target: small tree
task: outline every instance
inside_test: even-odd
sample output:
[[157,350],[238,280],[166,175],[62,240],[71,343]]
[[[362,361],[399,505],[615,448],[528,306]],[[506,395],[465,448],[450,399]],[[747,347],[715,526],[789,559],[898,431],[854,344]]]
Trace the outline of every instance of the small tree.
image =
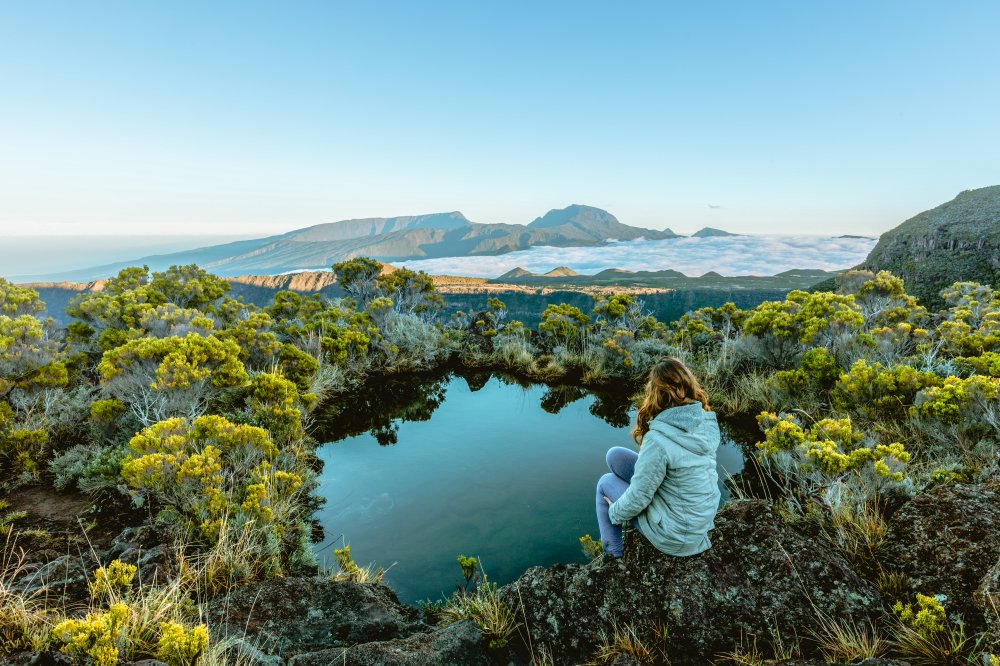
[[69,377],[67,367],[60,359],[59,345],[50,337],[52,321],[43,322],[28,313],[15,317],[0,315],[0,455],[11,460],[15,468],[23,472],[35,473],[48,441],[47,416],[58,391],[67,385]]
[[31,315],[39,314],[45,310],[45,304],[39,299],[39,295],[35,290],[13,284],[0,277],[0,314],[15,317],[26,314]]
[[434,315],[443,305],[443,299],[441,295],[436,293],[432,277],[423,272],[416,272],[403,268],[379,276],[376,281],[379,293],[392,299],[393,310],[399,313],[422,315]]
[[143,425],[148,426],[157,421],[174,416],[197,417],[204,413],[210,401],[222,388],[244,386],[248,380],[248,375],[240,359],[240,346],[233,340],[221,340],[214,336],[202,336],[191,333],[184,337],[134,339],[121,346],[105,352],[97,369],[105,380],[108,393],[128,406]]
[[584,314],[579,308],[565,303],[559,304],[550,304],[542,313],[539,329],[549,337],[554,347],[560,345],[569,347],[575,343],[582,337],[586,326],[590,321],[590,317]]
[[382,264],[374,259],[361,257],[334,264],[332,268],[338,282],[344,290],[362,306],[364,306],[376,297],[378,289],[377,281],[382,271]]

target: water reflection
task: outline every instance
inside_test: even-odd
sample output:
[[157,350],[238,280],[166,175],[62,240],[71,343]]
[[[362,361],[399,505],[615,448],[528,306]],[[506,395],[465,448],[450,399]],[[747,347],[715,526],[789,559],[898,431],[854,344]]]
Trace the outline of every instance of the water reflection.
[[[414,374],[404,377],[381,378],[367,383],[360,389],[343,398],[333,401],[314,412],[313,424],[311,430],[319,441],[335,441],[368,433],[382,446],[397,444],[399,427],[402,422],[429,420],[434,412],[444,401],[450,375],[424,375]],[[489,379],[488,374],[481,386]]]
[[[345,397],[332,401],[314,413],[312,432],[319,441],[330,442],[367,433],[382,445],[397,444],[400,422],[429,420],[436,409],[444,402],[447,389],[452,382],[463,381],[471,393],[483,390],[491,379],[504,385],[524,389],[539,386],[516,377],[498,373],[478,372],[458,374],[418,374],[374,379]],[[589,396],[593,399],[588,408],[591,414],[612,426],[622,428],[630,425],[632,405],[628,392],[591,391],[572,385],[546,386],[540,400],[540,407],[549,414],[558,414],[568,405]]]

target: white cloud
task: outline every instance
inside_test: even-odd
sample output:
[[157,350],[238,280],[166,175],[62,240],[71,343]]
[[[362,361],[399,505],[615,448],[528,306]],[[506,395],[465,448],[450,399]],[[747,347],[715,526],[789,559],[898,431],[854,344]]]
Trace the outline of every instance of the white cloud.
[[837,238],[810,236],[778,236],[762,235],[620,242],[609,243],[601,246],[564,248],[542,246],[497,256],[456,257],[399,262],[394,263],[433,274],[445,274],[475,277],[496,277],[518,266],[537,273],[544,273],[558,266],[567,266],[582,274],[593,274],[610,267],[634,271],[674,269],[690,276],[697,276],[712,271],[728,276],[745,275],[772,275],[792,269],[813,269],[836,270],[848,268],[861,262],[875,245],[875,239],[859,238]]

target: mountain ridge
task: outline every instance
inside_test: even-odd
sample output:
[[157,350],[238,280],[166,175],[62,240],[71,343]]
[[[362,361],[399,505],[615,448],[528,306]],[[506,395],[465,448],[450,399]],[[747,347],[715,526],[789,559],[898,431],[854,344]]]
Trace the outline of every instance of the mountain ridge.
[[565,208],[552,210],[528,224],[475,223],[457,211],[422,215],[352,219],[315,225],[272,236],[203,247],[187,251],[153,255],[58,274],[23,276],[29,281],[86,281],[108,278],[127,266],[146,265],[152,270],[163,270],[171,265],[196,263],[206,270],[227,277],[250,273],[280,274],[286,272],[327,268],[334,263],[363,255],[386,262],[457,256],[493,256],[536,246],[575,247],[599,245],[610,241],[678,238],[674,231],[645,229],[622,224],[612,213],[590,206],[574,204]]

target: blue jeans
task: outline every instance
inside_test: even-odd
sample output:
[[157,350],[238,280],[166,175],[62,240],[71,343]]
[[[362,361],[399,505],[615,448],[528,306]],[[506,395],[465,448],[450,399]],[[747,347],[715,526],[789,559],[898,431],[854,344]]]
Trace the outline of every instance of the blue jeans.
[[609,506],[604,497],[610,498],[613,502],[622,496],[627,489],[633,475],[638,454],[632,450],[622,447],[612,447],[606,455],[606,461],[611,473],[604,474],[598,482],[596,490],[596,510],[602,544],[604,551],[616,557],[621,557],[623,553],[622,536],[622,527],[611,523],[609,516]]

